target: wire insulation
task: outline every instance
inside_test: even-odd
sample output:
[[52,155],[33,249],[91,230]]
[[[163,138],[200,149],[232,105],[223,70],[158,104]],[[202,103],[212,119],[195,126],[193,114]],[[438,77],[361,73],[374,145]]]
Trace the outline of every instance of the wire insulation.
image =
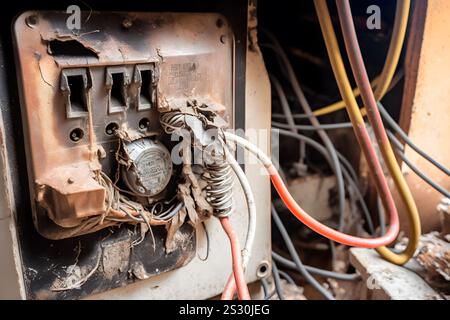
[[272,203],[271,210],[273,219],[280,233],[291,256],[293,258],[298,270],[307,281],[324,297],[329,300],[335,300],[332,294],[322,286],[320,284],[315,278],[311,276],[304,266],[300,259],[290,238],[288,233]]
[[445,197],[450,198],[450,192],[435,182],[424,173],[417,167],[405,156],[404,152],[404,148],[400,141],[394,136],[394,134],[388,131],[388,134],[389,138],[397,149],[400,157],[411,170],[419,177],[429,185],[444,196]]
[[[219,219],[224,230],[228,237],[230,241],[232,256],[232,261],[234,278],[236,283],[238,295],[239,299],[244,300],[250,300],[250,296],[248,288],[245,279],[244,272],[242,264],[242,259],[240,245],[237,236],[233,230],[228,217],[221,217]],[[222,300],[226,300],[225,299],[222,294]]]
[[[337,153],[340,163],[342,163],[342,171],[346,180],[347,180],[353,190],[356,194],[357,199],[360,204],[362,210],[368,225],[369,231],[374,235],[374,227],[372,219],[369,211],[366,204],[363,196],[357,184],[358,179],[354,170],[348,162],[343,155],[338,152]],[[281,129],[275,129],[279,134],[301,140],[305,142],[308,145],[316,150],[323,155],[331,166],[331,160],[326,148],[316,141],[306,136]],[[287,181],[284,178],[283,181]]]
[[307,125],[299,125],[295,124],[293,125],[281,123],[273,121],[272,122],[273,127],[277,127],[285,129],[289,129],[293,128],[295,129],[307,131],[328,130],[343,129],[348,128],[352,128],[352,124],[349,122],[338,123],[328,124],[322,124],[316,127],[315,126]]
[[316,220],[303,210],[296,202],[289,192],[275,167],[268,156],[254,145],[245,139],[229,132],[224,132],[227,140],[234,142],[255,154],[262,163],[271,177],[272,182],[276,190],[287,207],[297,218],[311,229],[325,237],[345,245],[369,248],[375,248],[393,242],[397,236],[399,231],[399,223],[398,216],[396,211],[390,211],[390,226],[387,232],[384,236],[376,238],[362,238],[345,234],[335,230],[323,224]]
[[[249,220],[248,219],[248,224],[246,240],[242,252],[242,267],[245,272],[250,259],[256,232],[256,224],[257,219],[256,204],[250,184],[244,172],[232,155],[228,150],[226,144],[224,147],[226,154],[226,158],[237,177],[244,192],[245,198],[247,203]],[[236,284],[233,273],[231,274],[228,279],[223,292],[222,297],[227,300],[231,300],[236,292]]]
[[[411,0],[397,0],[393,29],[388,51],[382,71],[380,75],[372,81],[371,87],[375,88],[374,94],[377,101],[382,99],[391,86],[400,57],[406,33],[408,22],[410,8],[411,4]],[[313,113],[317,116],[328,114],[345,108],[345,102],[343,100],[319,109]],[[351,91],[356,98],[360,93],[359,86]]]
[[399,136],[403,141],[407,144],[416,152],[440,170],[446,174],[450,176],[450,171],[448,168],[441,164],[426,153],[411,140],[408,136],[391,116],[380,102],[378,102],[378,107],[382,117],[387,123]]
[[275,287],[277,294],[280,300],[285,300],[281,284],[281,280],[279,271],[275,262],[272,262],[272,271]]
[[399,61],[407,29],[411,0],[397,0],[396,7],[393,30],[388,51],[382,71],[374,93],[374,95],[377,101],[381,100],[387,91],[391,83]]
[[333,162],[332,167],[336,177],[337,183],[339,214],[340,219],[339,222],[339,230],[342,231],[345,223],[344,219],[345,217],[345,186],[342,172],[333,142],[330,139],[326,131],[319,128],[320,124],[319,120],[315,117],[297,78],[293,68],[286,53],[284,51],[277,39],[269,33],[267,33],[273,44],[272,49],[274,49],[280,58],[286,71],[287,76],[295,95],[306,115],[307,114],[312,125],[317,128],[317,133],[328,151]]
[[[363,102],[366,108],[369,121],[374,131],[377,141],[386,164],[403,201],[407,209],[411,230],[409,230],[409,241],[404,253],[400,254],[396,254],[385,247],[376,249],[386,260],[396,264],[402,265],[408,261],[414,254],[419,242],[421,231],[419,216],[414,200],[407,184],[400,169],[396,158],[387,136],[368,77],[360,49],[353,21],[351,9],[348,0],[337,0],[336,3],[345,45],[356,83],[360,89]],[[348,100],[350,107],[348,110],[356,116],[352,121],[357,120],[355,125],[360,125],[361,114],[354,98],[348,88],[350,85],[344,69],[340,70],[334,68],[337,80],[341,83],[340,89],[342,94],[348,97],[343,100]],[[330,40],[338,41],[327,36],[326,38],[330,57],[334,61],[341,59],[339,51],[339,47],[330,46]],[[379,189],[380,198],[385,201],[387,197],[392,195]],[[315,0],[315,3],[320,3],[326,7],[326,0]],[[325,18],[321,16],[322,25]],[[328,9],[325,15],[329,18]],[[385,180],[384,177],[376,177],[382,179],[377,180]],[[370,158],[366,157],[369,163]],[[328,26],[332,29],[332,25]]]
[[[325,270],[307,265],[303,265],[305,269],[312,274],[315,274],[319,276],[330,278],[343,281],[353,281],[360,280],[361,276],[357,273],[351,274],[338,273],[336,272]],[[278,263],[283,266],[293,270],[296,270],[301,273],[297,266],[295,262],[285,258],[278,254],[272,251],[272,258]]]

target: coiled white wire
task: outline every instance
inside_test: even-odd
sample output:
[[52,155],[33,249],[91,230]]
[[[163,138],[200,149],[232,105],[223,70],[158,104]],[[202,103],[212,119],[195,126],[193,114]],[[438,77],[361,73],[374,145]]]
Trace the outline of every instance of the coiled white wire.
[[[228,149],[228,147],[225,142],[221,139],[225,152],[226,161],[228,162],[238,179],[243,190],[248,210],[248,224],[246,238],[244,246],[242,250],[242,262],[244,271],[247,267],[251,257],[251,253],[255,237],[256,231],[257,216],[256,209],[256,205],[250,184],[245,174],[242,169]],[[166,132],[166,133],[170,134],[182,129],[186,127],[185,120],[185,115],[179,112],[168,112],[161,115],[161,124]]]

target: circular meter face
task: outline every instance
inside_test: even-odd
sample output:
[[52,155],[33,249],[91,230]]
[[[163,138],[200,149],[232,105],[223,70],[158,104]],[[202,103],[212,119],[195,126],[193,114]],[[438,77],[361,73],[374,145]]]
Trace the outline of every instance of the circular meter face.
[[154,142],[148,139],[143,139],[131,143],[126,147],[129,155],[135,166],[125,172],[125,181],[132,190],[143,195],[152,196],[162,192],[166,187],[170,180],[172,173],[172,163],[170,154],[166,147],[159,143]]

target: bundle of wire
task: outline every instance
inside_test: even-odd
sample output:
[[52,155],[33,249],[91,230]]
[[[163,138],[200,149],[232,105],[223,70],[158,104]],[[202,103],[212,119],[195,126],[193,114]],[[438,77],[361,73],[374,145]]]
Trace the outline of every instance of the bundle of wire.
[[[376,249],[386,260],[400,265],[406,263],[414,254],[419,242],[421,230],[419,217],[415,203],[408,186],[402,174],[389,141],[379,112],[377,106],[375,97],[370,85],[362,56],[357,39],[350,7],[348,1],[336,1],[345,44],[350,62],[356,82],[361,92],[361,96],[367,111],[369,121],[374,131],[379,146],[385,162],[398,189],[401,197],[407,208],[408,216],[411,227],[409,231],[409,240],[408,245],[404,252],[397,255],[384,246]],[[326,5],[326,1],[320,0],[315,0],[315,4],[319,14],[319,19],[329,55],[341,94],[346,102],[351,121],[355,125],[365,125],[353,95],[351,93],[351,88],[345,70],[331,23],[331,19]],[[409,1],[399,1],[398,8],[406,4],[407,8],[409,9]],[[404,10],[407,17],[409,10]],[[383,199],[383,195],[379,193],[380,197]]]
[[[391,262],[398,264],[403,264],[411,258],[417,246],[420,235],[420,224],[416,207],[408,187],[400,171],[391,147],[378,110],[375,97],[366,73],[353,24],[350,7],[348,1],[336,1],[345,42],[352,68],[359,90],[367,111],[368,118],[376,136],[385,161],[408,210],[411,227],[409,243],[404,253],[398,254],[393,253],[384,246],[394,241],[399,231],[399,224],[397,210],[381,166],[364,123],[363,117],[351,88],[339,50],[326,3],[326,0],[314,0],[315,4],[333,70],[359,144],[367,161],[379,195],[382,201],[385,211],[390,213],[390,227],[385,235],[377,238],[362,238],[348,235],[332,229],[320,223],[307,214],[295,201],[289,193],[280,175],[268,157],[255,146],[246,140],[227,132],[225,138],[238,144],[257,156],[270,174],[273,185],[288,208],[296,217],[311,229],[332,240],[346,245],[370,248],[376,248],[383,257]],[[396,20],[392,42],[388,54],[388,58],[380,78],[376,80],[377,87],[376,95],[380,98],[385,94],[392,79],[399,57],[404,36],[410,1],[399,1],[397,5]],[[329,129],[312,120],[315,131]],[[305,115],[309,118],[315,119],[307,104]],[[294,128],[291,114],[286,114],[290,128]],[[279,284],[279,274],[275,265],[273,266],[276,272],[275,281],[277,288]],[[300,101],[304,98],[299,96]]]
[[[381,167],[375,153],[366,129],[364,121],[351,88],[340,53],[326,2],[321,0],[314,0],[315,5],[333,71],[336,77],[338,86],[344,101],[360,146],[365,156],[379,195],[386,211],[392,213],[397,211]],[[414,202],[396,161],[389,143],[381,120],[377,109],[371,105],[367,105],[368,97],[372,91],[369,81],[366,80],[363,87],[361,81],[356,81],[368,111],[369,120],[373,128],[385,161],[408,209],[412,229],[408,246],[404,254],[396,255],[384,247],[376,249],[384,258],[396,264],[402,264],[409,260],[413,254],[417,245],[420,234],[420,225],[417,210]],[[398,46],[390,45],[387,62],[389,74],[386,78],[390,81],[394,72],[389,70],[394,69],[398,61]],[[397,15],[408,16],[409,6],[409,0],[397,4]],[[352,64],[356,79],[362,74],[366,74],[361,64],[356,67]],[[344,38],[348,40],[348,34],[350,30],[343,28]],[[384,92],[387,87],[384,83],[381,86]],[[406,19],[396,19],[396,25],[399,25],[398,21],[402,21]],[[404,35],[395,39],[401,39],[401,45]],[[343,4],[338,1],[338,6]],[[391,51],[392,46],[396,49]],[[397,54],[390,54],[395,51]]]
[[[378,102],[378,108],[383,119],[392,129],[387,130],[387,136],[395,148],[396,152],[405,164],[426,183],[445,197],[450,198],[450,191],[449,191],[434,181],[424,173],[410,160],[405,156],[405,148],[401,140],[413,150],[430,163],[448,176],[450,175],[450,170],[426,153],[418,146],[414,143],[389,114],[381,102]],[[340,129],[353,127],[351,122],[344,122],[340,123],[321,125],[322,129],[329,130]],[[274,122],[271,124],[276,128],[282,128],[279,131],[280,134],[290,136],[295,138],[299,138],[299,135],[292,134],[289,132],[282,129],[287,128],[291,128],[289,124]],[[305,125],[294,125],[297,129],[305,131],[316,130],[315,126]],[[302,118],[303,114],[293,114],[294,118]],[[284,118],[284,116],[279,114],[277,118]],[[396,133],[401,138],[397,138]],[[338,153],[340,158],[343,156]],[[302,136],[301,139],[305,139]]]
[[250,142],[243,138],[225,131],[226,140],[234,142],[254,154],[263,164],[271,178],[273,184],[276,190],[287,207],[297,218],[311,229],[329,239],[345,245],[369,248],[374,248],[391,243],[397,236],[399,229],[399,225],[398,216],[395,210],[390,217],[390,227],[384,236],[376,238],[362,238],[342,233],[331,228],[321,223],[313,218],[300,207],[292,196],[281,178],[279,173],[268,156],[262,151]]

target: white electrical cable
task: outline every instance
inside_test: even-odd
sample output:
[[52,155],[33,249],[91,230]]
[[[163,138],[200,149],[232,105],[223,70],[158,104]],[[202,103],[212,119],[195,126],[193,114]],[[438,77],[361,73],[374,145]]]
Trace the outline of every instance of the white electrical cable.
[[249,182],[245,174],[240,166],[235,159],[226,146],[224,147],[226,154],[226,158],[231,167],[235,173],[244,192],[245,198],[247,203],[248,211],[248,225],[246,238],[244,246],[242,250],[242,263],[244,271],[245,271],[250,259],[254,240],[256,231],[256,222],[257,218],[256,209],[256,205],[251,187]]
[[272,163],[271,159],[261,150],[258,147],[251,143],[247,140],[234,134],[230,132],[224,131],[225,136],[228,141],[230,141],[234,142],[242,147],[243,147],[252,153],[257,156],[257,157],[262,163],[265,167],[269,167],[273,164]]

